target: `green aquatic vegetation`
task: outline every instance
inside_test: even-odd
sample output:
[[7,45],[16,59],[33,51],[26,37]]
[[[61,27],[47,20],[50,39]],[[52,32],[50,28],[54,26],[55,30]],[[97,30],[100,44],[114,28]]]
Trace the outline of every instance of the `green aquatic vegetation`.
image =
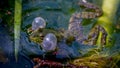
[[88,66],[90,68],[104,68],[108,66],[106,66],[107,64],[106,60],[108,60],[104,57],[99,56],[95,54],[87,57],[81,57],[72,61],[71,63],[79,66]]
[[75,59],[72,61],[69,62],[71,63],[78,66],[88,66],[90,68],[119,68],[119,65],[116,63],[119,63],[120,59],[118,55],[117,56],[109,57],[104,56],[99,54],[95,54],[95,53],[89,56],[86,56]]
[[15,0],[15,8],[14,21],[14,50],[16,62],[18,59],[18,55],[20,44],[20,36],[21,26],[22,12],[22,0]]
[[[113,38],[114,29],[115,25],[114,27],[115,20],[116,12],[117,11],[120,0],[108,0],[110,1],[104,0],[102,6],[103,12],[103,16],[101,16],[98,20],[97,24],[99,24],[104,27],[108,34],[107,41],[107,42],[106,46],[109,47],[113,46],[114,44],[114,36]],[[101,42],[99,42],[98,41],[98,45],[101,45]],[[101,39],[97,40],[99,41]]]

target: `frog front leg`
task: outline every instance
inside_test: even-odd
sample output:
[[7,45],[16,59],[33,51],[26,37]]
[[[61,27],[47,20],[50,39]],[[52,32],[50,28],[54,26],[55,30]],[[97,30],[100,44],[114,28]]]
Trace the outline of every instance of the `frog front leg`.
[[[98,43],[97,41],[99,40],[99,36],[100,36],[100,45],[102,45],[102,48],[103,46],[106,45],[106,38],[107,38],[107,33],[106,30],[101,26],[100,25],[96,25],[91,30],[88,35],[86,40],[83,41],[83,44],[86,44],[86,45],[97,45]],[[101,33],[101,34],[100,34]],[[100,35],[101,35],[101,36]]]
[[105,47],[103,46],[107,44],[106,43],[107,35],[108,35],[106,31],[103,27],[100,27],[100,30],[102,34],[101,39],[101,43],[102,47]]

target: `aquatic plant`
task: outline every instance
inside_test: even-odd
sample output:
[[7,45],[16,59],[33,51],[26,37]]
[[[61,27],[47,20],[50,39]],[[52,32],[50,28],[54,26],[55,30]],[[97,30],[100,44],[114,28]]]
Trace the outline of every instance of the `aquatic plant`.
[[[115,41],[113,40],[115,40],[113,36],[114,32],[115,25],[114,27],[115,20],[115,16],[120,2],[120,0],[111,0],[107,1],[109,0],[104,0],[103,3],[102,7],[103,11],[103,16],[101,16],[98,20],[97,24],[99,24],[104,27],[108,34],[107,38],[107,42],[106,46],[108,47],[112,47],[113,46]],[[100,39],[98,39],[98,45],[102,45],[101,44]],[[99,47],[100,47],[101,46],[99,46]]]
[[20,36],[21,26],[22,12],[22,0],[15,0],[15,7],[14,20],[14,52],[15,50],[14,54],[15,52],[15,58],[17,62],[18,59],[18,55],[20,44]]
[[107,67],[107,63],[111,62],[105,57],[103,57],[99,55],[93,54],[95,55],[92,55],[88,57],[83,57],[76,59],[70,62],[75,65],[79,66],[83,65],[81,66],[88,66],[90,68],[106,68]]

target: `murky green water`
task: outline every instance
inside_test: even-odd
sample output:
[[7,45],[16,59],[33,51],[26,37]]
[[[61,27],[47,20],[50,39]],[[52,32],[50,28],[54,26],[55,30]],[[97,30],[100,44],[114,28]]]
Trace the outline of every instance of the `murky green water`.
[[[43,60],[43,59],[46,60],[56,61],[66,64],[64,63],[70,62],[79,57],[81,57],[85,60],[80,60],[83,61],[85,64],[86,59],[83,57],[93,54],[107,55],[107,59],[109,57],[119,56],[118,54],[120,53],[120,33],[120,13],[119,6],[117,13],[116,11],[115,23],[114,23],[116,26],[114,30],[114,34],[113,35],[115,39],[115,43],[113,47],[111,49],[107,48],[103,48],[103,50],[101,51],[97,50],[93,50],[97,48],[97,46],[89,46],[79,43],[75,41],[74,41],[69,45],[63,42],[63,40],[59,42],[57,42],[57,46],[58,45],[56,50],[51,52],[44,52],[42,48],[41,49],[40,44],[38,44],[32,41],[30,41],[29,36],[27,32],[27,29],[31,26],[34,19],[35,18],[40,16],[41,17],[46,21],[46,28],[53,30],[51,29],[57,30],[61,29],[68,30],[69,20],[73,13],[80,12],[84,11],[85,9],[77,5],[78,1],[79,0],[23,0],[22,9],[22,20],[21,31],[20,46],[19,50],[20,54],[30,59],[27,59],[26,61],[26,65],[30,64],[32,63],[27,62],[27,60],[31,60],[36,57],[38,57]],[[83,32],[84,36],[87,36],[90,31],[91,28],[92,30],[93,25],[96,24],[97,20],[97,18],[93,18],[95,19],[89,19],[91,20],[85,19],[83,20],[82,25],[84,29]],[[90,0],[88,1],[101,7],[102,5],[102,1],[104,0]],[[90,58],[86,60],[94,60]],[[117,63],[119,67],[119,59]],[[2,18],[1,17],[0,22],[2,22]],[[99,61],[97,62],[103,62],[104,64],[104,61]],[[10,66],[9,63],[10,63],[9,61],[8,66]],[[3,39],[2,36],[0,39]],[[102,64],[100,63],[98,64],[101,64],[102,67]],[[18,62],[21,63],[21,62],[22,61]],[[2,26],[1,28],[3,28]],[[13,45],[12,43],[11,45]],[[99,60],[98,58],[97,60]],[[116,68],[118,68],[117,66]],[[59,35],[59,32],[58,33]],[[7,46],[7,43],[6,44]],[[12,48],[11,49],[12,51]],[[17,67],[17,64],[16,65]]]

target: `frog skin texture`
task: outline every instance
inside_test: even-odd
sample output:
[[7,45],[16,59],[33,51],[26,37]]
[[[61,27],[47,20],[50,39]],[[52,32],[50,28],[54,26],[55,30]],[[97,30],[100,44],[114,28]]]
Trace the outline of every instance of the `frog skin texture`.
[[[86,37],[83,33],[83,31],[84,31],[82,23],[83,19],[92,19],[97,18],[101,16],[102,16],[103,12],[102,13],[102,9],[97,6],[93,4],[88,2],[89,1],[84,0],[80,0],[78,3],[78,5],[85,8],[85,11],[73,13],[71,17],[70,18],[68,28],[68,30],[61,32],[63,33],[59,32],[58,33],[55,31],[48,30],[46,31],[42,30],[41,32],[41,29],[39,30],[40,29],[32,31],[32,33],[30,35],[30,39],[36,43],[40,43],[39,44],[41,43],[43,39],[41,38],[45,37],[42,35],[45,35],[50,32],[55,34],[56,32],[56,36],[58,34],[62,35],[60,34],[64,35],[65,38],[70,38],[68,37],[73,36],[77,42],[87,45],[96,45],[97,40],[100,32],[102,33],[101,42],[102,45],[105,45],[106,43],[106,41],[107,33],[103,27],[99,25],[95,25],[90,31],[90,32]],[[91,11],[86,11],[88,10],[93,10]],[[37,40],[35,39],[41,39],[39,40],[35,41]]]
[[[93,4],[88,2],[89,1],[84,0],[80,0],[78,3],[78,5],[84,7],[86,11],[79,12],[75,13],[73,13],[73,14],[70,18],[68,27],[68,31],[66,33],[67,36],[74,36],[76,40],[77,41],[84,44],[91,45],[95,45],[98,38],[100,31],[102,33],[101,42],[102,45],[105,45],[106,43],[107,32],[105,30],[102,26],[98,25],[94,26],[94,28],[92,28],[89,34],[87,35],[89,36],[84,36],[83,33],[83,28],[82,23],[83,19],[91,19],[96,18],[102,16],[103,12],[102,13],[102,9],[97,6]],[[95,10],[93,11],[87,11],[88,10]]]

